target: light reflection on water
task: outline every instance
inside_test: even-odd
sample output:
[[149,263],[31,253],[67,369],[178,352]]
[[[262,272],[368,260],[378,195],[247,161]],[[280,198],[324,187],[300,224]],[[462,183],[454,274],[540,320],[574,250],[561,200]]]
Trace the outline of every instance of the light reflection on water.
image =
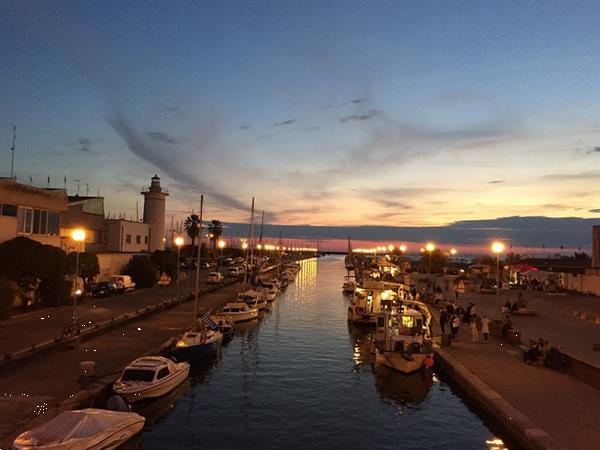
[[344,273],[343,257],[304,261],[295,281],[262,318],[239,326],[233,339],[224,346],[220,356],[204,367],[194,369],[189,383],[152,416],[146,428],[143,449],[185,448],[290,448],[374,448],[483,449],[501,446],[493,435],[435,375],[422,373],[405,377],[384,367],[373,368],[370,330],[349,327],[346,318],[347,299],[340,294]]

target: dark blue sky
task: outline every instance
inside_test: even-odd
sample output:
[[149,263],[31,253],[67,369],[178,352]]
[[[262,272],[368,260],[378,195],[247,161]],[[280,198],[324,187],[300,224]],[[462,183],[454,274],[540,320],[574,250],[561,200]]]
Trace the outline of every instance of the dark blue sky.
[[600,4],[596,2],[309,2],[231,2],[3,1],[0,8],[0,150],[0,176],[9,174],[12,125],[18,127],[16,169],[21,180],[61,186],[65,174],[74,193],[77,179],[106,196],[107,209],[134,214],[140,188],[156,172],[171,191],[168,208],[177,218],[198,207],[198,192],[205,192],[209,214],[230,221],[245,220],[252,195],[272,223],[438,225],[458,220],[513,215],[531,215],[596,217],[600,201]]

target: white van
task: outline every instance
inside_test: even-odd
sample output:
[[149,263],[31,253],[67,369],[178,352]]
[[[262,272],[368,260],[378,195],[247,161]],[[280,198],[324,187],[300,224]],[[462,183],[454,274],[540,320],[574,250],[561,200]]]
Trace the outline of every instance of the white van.
[[130,276],[126,275],[112,275],[109,281],[113,282],[117,286],[117,290],[123,292],[127,292],[135,289],[136,284],[135,283]]

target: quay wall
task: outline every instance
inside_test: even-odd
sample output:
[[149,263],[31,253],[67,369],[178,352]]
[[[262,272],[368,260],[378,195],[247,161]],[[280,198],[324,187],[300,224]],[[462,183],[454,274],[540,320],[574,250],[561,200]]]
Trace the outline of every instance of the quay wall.
[[527,450],[555,449],[559,446],[550,435],[539,427],[535,423],[506,400],[496,391],[491,388],[476,376],[462,364],[442,349],[435,349],[436,364],[444,374],[459,390],[465,396],[486,414],[493,422],[500,432],[506,436],[520,448]]

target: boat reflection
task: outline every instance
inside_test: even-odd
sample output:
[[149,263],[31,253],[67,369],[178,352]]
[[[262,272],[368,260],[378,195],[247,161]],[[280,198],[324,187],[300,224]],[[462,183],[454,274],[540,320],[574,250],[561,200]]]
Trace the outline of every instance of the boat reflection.
[[433,373],[428,370],[424,370],[408,375],[399,373],[383,365],[378,365],[374,370],[376,387],[382,398],[387,398],[403,406],[410,404],[420,403],[426,399],[433,384]]
[[353,346],[353,356],[354,370],[355,372],[364,371],[370,371],[372,362],[374,361],[372,351],[371,353],[372,343],[372,335],[370,329],[362,327],[357,327],[349,323],[348,328],[350,339]]

